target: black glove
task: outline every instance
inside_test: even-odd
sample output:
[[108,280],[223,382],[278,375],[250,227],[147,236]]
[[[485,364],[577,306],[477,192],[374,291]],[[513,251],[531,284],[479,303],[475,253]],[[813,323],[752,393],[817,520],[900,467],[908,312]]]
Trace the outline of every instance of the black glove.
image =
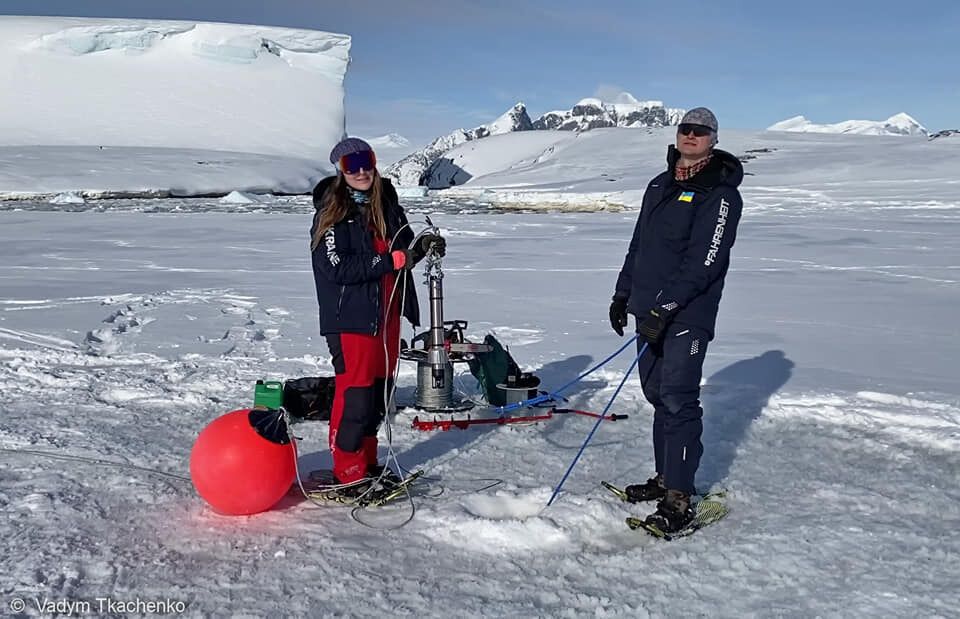
[[639,324],[638,329],[640,336],[650,344],[657,344],[661,339],[667,326],[672,320],[680,308],[676,302],[656,306],[650,310]]
[[621,337],[624,333],[623,328],[628,324],[627,307],[627,299],[618,297],[615,297],[609,308],[609,318],[612,329]]
[[408,250],[409,266],[411,268],[421,261],[431,249],[441,257],[445,256],[446,242],[444,238],[437,234],[427,233],[420,236]]

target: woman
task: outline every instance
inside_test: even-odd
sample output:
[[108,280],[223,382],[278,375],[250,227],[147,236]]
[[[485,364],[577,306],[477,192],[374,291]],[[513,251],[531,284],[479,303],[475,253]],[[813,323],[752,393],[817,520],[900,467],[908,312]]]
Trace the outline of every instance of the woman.
[[333,148],[329,160],[337,167],[338,175],[323,179],[312,191],[316,212],[311,230],[312,263],[319,305],[321,333],[326,337],[336,375],[334,400],[331,413],[329,443],[333,459],[333,474],[339,483],[352,484],[366,478],[379,478],[385,471],[377,462],[377,433],[386,411],[385,400],[392,387],[392,376],[397,363],[401,313],[414,326],[419,326],[419,310],[410,269],[432,248],[442,256],[446,249],[442,236],[422,234],[411,248],[414,237],[392,184],[377,172],[375,154],[369,144],[357,138],[346,138]]

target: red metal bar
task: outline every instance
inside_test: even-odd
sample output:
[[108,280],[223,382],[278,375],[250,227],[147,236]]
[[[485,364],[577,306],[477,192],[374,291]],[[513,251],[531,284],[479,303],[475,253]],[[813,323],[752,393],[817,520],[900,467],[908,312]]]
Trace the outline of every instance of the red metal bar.
[[583,410],[566,408],[554,408],[550,411],[560,414],[567,413],[577,414],[595,418],[601,418],[605,420],[613,421],[627,419],[629,415],[623,414],[617,414],[601,415],[597,413]]
[[447,431],[455,427],[459,429],[465,429],[472,425],[490,424],[503,425],[512,423],[533,422],[548,420],[552,418],[552,411],[544,415],[538,415],[515,417],[500,417],[492,418],[472,419],[468,417],[465,419],[457,419],[453,418],[447,419],[420,420],[418,416],[413,419],[412,426],[413,428],[424,431],[437,430]]

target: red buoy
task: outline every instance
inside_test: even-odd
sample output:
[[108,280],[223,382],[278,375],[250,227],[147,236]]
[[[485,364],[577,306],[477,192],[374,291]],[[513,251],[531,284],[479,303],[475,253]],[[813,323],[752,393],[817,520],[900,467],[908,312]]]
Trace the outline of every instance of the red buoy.
[[276,411],[242,409],[227,413],[213,421],[200,432],[191,451],[190,470],[192,481],[198,493],[217,512],[229,515],[248,515],[268,510],[286,494],[295,478],[294,452],[283,417]]

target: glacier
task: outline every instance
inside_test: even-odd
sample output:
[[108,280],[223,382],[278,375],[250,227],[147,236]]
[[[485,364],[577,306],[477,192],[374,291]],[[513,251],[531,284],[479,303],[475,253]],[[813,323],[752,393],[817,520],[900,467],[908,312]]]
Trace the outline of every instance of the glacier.
[[[233,190],[306,191],[313,180],[328,171],[327,152],[344,134],[345,122],[343,81],[350,61],[351,38],[346,34],[250,25],[179,21],[45,17],[0,17],[0,151],[6,169],[0,177],[0,197],[12,197],[103,189],[119,194],[165,195],[193,189],[176,186],[179,179],[187,179],[204,193],[228,193]],[[128,180],[157,173],[156,149],[191,150],[191,155],[179,158],[163,154],[160,159],[172,166],[163,176],[173,180],[157,186],[118,183],[113,171]],[[247,163],[232,169],[218,168],[216,182],[205,182],[196,160],[231,159],[216,155],[198,156],[198,151],[230,152]],[[293,184],[288,177],[274,187],[265,168],[279,169],[274,158],[303,161],[293,167],[310,171]],[[46,163],[20,156],[27,147],[36,156],[38,147],[45,149]],[[76,184],[92,169],[102,171],[98,183]],[[41,173],[47,165],[62,172],[59,185]],[[243,183],[249,174],[261,171],[256,188]],[[120,171],[113,167],[118,149],[124,149]],[[90,160],[78,159],[79,149],[86,149]],[[113,149],[114,158],[103,156],[104,149]]]

